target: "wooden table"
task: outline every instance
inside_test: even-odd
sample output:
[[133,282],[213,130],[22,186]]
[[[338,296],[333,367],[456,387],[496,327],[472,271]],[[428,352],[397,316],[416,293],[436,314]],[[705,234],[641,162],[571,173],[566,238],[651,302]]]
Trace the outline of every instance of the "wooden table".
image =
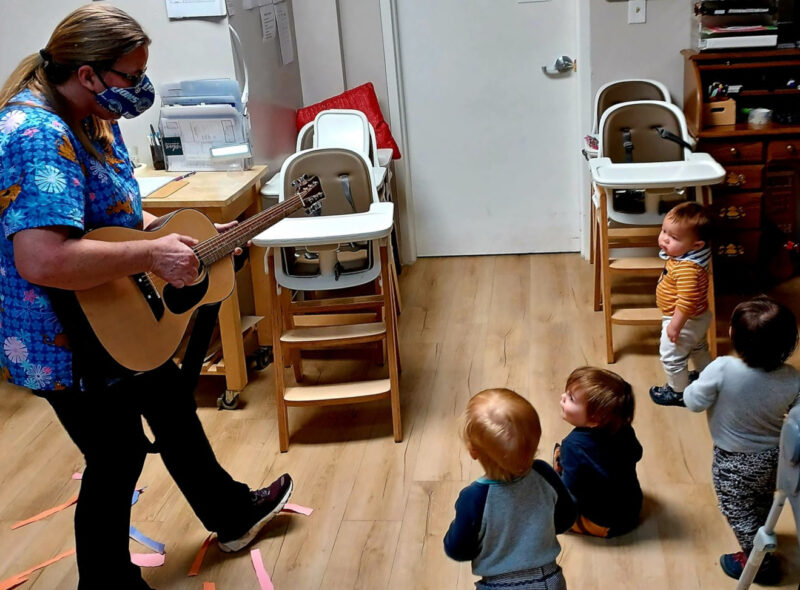
[[[252,216],[263,209],[260,189],[268,171],[266,166],[254,166],[251,170],[236,172],[199,172],[187,178],[188,183],[166,197],[156,197],[162,190],[142,199],[143,209],[158,217],[181,208],[193,208],[201,211],[216,223],[223,223]],[[217,363],[205,363],[202,374],[225,375],[227,391],[219,399],[221,407],[234,408],[239,394],[247,384],[247,370],[242,332],[243,325],[238,296],[235,290],[233,294],[222,302],[219,315],[222,361]],[[252,322],[256,327],[259,346],[271,346],[270,321],[260,322],[261,318],[268,316],[269,308],[267,281],[262,266],[266,249],[251,245],[250,250],[252,286],[256,317]],[[155,171],[150,168],[137,172],[137,176],[179,176],[180,172]]]

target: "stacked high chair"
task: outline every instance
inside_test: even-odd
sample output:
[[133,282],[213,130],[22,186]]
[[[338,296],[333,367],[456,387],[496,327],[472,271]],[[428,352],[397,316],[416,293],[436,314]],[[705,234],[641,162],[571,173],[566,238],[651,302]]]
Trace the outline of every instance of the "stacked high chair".
[[[663,83],[649,79],[623,79],[606,83],[599,88],[595,96],[591,133],[585,137],[582,152],[587,160],[598,157],[599,123],[603,113],[610,107],[623,102],[646,100],[655,100],[670,103],[671,99],[667,88]],[[652,241],[657,234],[651,226],[638,229],[630,228],[610,229],[609,236],[611,247],[639,247],[652,245]],[[590,262],[595,263],[595,209],[594,186],[590,190],[591,198],[590,253]],[[599,312],[599,267],[595,266],[595,310]]]
[[[593,186],[595,261],[595,310],[602,308],[605,327],[607,362],[614,363],[613,325],[661,325],[661,312],[655,305],[655,279],[663,270],[665,262],[656,256],[619,256],[619,249],[637,247],[657,247],[657,235],[664,216],[671,207],[687,198],[689,191],[698,193],[698,200],[708,205],[708,186],[721,182],[725,175],[724,169],[706,153],[692,153],[683,113],[674,105],[661,101],[633,101],[616,104],[605,110],[598,125],[599,145],[597,157],[589,160]],[[653,277],[653,305],[648,307],[619,305],[614,302],[614,277]],[[708,338],[710,353],[716,356],[715,308],[712,276],[709,291],[709,307],[712,317]]]
[[[389,399],[394,440],[402,441],[399,387],[399,346],[397,328],[398,305],[389,237],[393,226],[393,203],[380,201],[370,173],[371,164],[362,153],[342,148],[310,148],[290,156],[282,166],[281,202],[293,192],[291,179],[306,175],[319,177],[325,197],[322,203],[322,215],[315,217],[292,217],[285,219],[254,238],[254,244],[267,248],[265,263],[271,297],[276,400],[280,451],[287,452],[290,438],[288,408],[295,406],[322,406],[357,403]],[[301,352],[362,347],[366,345],[373,348],[386,370],[386,378],[311,385],[306,383]],[[353,294],[346,290],[366,285],[371,288],[367,294]],[[286,368],[292,368],[295,383],[291,384],[286,377]]]

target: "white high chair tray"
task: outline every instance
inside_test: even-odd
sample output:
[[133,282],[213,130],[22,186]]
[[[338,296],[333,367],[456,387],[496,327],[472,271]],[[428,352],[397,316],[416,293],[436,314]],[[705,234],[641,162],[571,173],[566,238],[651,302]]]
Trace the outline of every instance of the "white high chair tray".
[[254,237],[252,243],[262,247],[275,247],[321,245],[353,241],[371,240],[388,236],[392,229],[394,204],[389,202],[371,203],[369,211],[355,214],[294,218],[286,218]]
[[606,157],[593,159],[589,161],[593,181],[599,186],[620,189],[676,188],[719,184],[725,177],[725,169],[707,153],[690,153],[687,160],[666,162],[630,163],[613,163]]

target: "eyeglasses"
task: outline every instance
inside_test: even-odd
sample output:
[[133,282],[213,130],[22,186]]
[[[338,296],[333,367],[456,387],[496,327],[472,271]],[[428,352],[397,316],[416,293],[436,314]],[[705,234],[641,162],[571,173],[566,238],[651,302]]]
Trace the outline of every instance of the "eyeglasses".
[[144,78],[146,74],[146,69],[139,74],[131,74],[119,71],[120,70],[112,69],[107,70],[124,78],[130,82],[134,86],[138,86]]
[[[117,70],[109,67],[106,71],[111,72],[125,79],[130,83],[132,87],[138,86],[146,76],[146,69],[139,74],[131,74]],[[97,75],[105,87],[109,89],[108,85],[98,71]]]

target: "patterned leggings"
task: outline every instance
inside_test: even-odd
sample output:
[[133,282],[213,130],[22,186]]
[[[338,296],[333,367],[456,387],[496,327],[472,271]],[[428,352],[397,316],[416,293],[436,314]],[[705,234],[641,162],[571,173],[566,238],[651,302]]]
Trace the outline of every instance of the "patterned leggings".
[[748,555],[752,549],[754,535],[765,522],[772,504],[776,483],[779,448],[753,453],[729,452],[715,446],[713,456],[712,477],[720,509],[731,527],[743,551]]

